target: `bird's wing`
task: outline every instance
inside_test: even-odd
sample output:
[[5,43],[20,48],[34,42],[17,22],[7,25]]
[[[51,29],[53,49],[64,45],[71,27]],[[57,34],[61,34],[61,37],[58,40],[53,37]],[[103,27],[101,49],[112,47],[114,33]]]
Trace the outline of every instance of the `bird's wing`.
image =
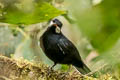
[[65,55],[66,54],[70,51],[70,43],[67,42],[66,39],[61,38],[60,40],[59,38],[59,43],[58,41],[57,45],[59,49],[62,53],[63,54]]
[[71,41],[69,41],[65,36],[64,38],[60,38],[58,43],[57,44],[59,48],[62,53],[62,54],[67,55],[69,55],[80,58],[80,57],[79,53],[77,49]]

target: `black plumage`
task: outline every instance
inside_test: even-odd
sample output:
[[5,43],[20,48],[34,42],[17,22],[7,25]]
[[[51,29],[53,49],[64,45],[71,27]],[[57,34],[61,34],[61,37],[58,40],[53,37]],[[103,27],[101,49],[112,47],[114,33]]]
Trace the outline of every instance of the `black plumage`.
[[55,19],[51,21],[52,23],[53,24],[49,25],[48,29],[44,32],[40,39],[40,45],[42,49],[48,58],[49,58],[53,61],[54,61],[55,66],[57,63],[62,64],[66,64],[70,65],[71,64],[75,66],[78,70],[80,73],[85,74],[89,73],[90,71],[90,70],[84,63],[81,58],[77,49],[72,42],[65,37],[62,33],[61,31],[62,25],[62,23],[57,19]]

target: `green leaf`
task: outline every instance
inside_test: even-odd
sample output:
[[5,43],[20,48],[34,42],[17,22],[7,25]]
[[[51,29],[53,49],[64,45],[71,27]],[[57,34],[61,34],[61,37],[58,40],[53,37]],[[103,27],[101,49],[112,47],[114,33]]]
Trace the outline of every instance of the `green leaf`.
[[38,2],[40,3],[26,1],[26,3],[24,2],[16,4],[15,3],[13,8],[11,8],[3,9],[3,12],[7,14],[2,14],[4,15],[0,16],[0,22],[12,24],[23,24],[28,25],[37,23],[49,20],[50,19],[65,13],[64,11],[61,11],[57,9],[48,3],[46,2]]
[[82,34],[84,34],[91,43],[93,47],[99,51],[100,53],[104,53],[104,52],[108,51],[113,48],[118,40],[119,40],[120,36],[120,4],[119,6],[120,2],[120,1],[114,0],[102,0],[102,2],[97,5],[92,7],[92,4],[91,7],[89,3],[87,6],[87,2],[86,0],[86,5],[82,5],[82,1],[84,0],[80,0],[81,2],[81,5],[79,5],[80,3],[76,2],[74,3],[71,9],[73,9],[73,15],[75,16],[77,24],[79,25],[79,29],[81,30]]

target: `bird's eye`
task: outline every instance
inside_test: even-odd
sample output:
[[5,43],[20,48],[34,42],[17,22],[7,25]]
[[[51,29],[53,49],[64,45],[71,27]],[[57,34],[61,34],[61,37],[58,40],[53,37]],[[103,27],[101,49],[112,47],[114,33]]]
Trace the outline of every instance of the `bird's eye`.
[[55,23],[55,20],[52,21]]

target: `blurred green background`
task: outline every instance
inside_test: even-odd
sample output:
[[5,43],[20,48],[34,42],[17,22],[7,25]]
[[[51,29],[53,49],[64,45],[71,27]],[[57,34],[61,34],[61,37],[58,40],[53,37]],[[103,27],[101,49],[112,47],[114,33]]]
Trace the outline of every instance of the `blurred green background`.
[[[43,61],[44,63],[50,65],[50,66],[54,63],[48,59],[44,54],[40,48],[39,45],[39,39],[41,35],[45,30],[47,27],[49,20],[53,18],[58,18],[63,23],[63,27],[62,31],[76,46],[82,58],[92,71],[98,70],[102,65],[104,70],[100,70],[100,74],[102,75],[105,73],[109,73],[119,80],[120,75],[119,75],[120,51],[120,1],[118,0],[21,0],[0,0],[0,50],[0,54],[18,59],[22,57],[25,59],[39,63],[39,61]],[[67,69],[67,66],[61,65],[59,65],[55,68],[60,69]],[[103,66],[104,65],[108,65],[107,66]]]

